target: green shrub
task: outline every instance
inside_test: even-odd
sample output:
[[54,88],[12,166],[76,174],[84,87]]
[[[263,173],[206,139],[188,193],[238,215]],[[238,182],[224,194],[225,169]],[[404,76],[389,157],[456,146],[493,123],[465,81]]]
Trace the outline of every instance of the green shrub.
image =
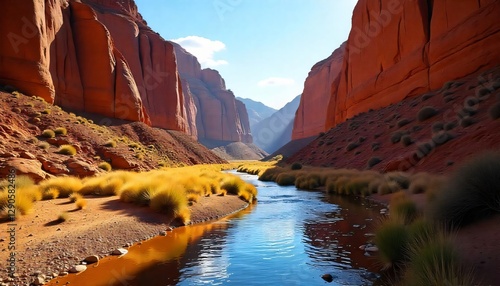
[[65,155],[75,155],[77,152],[75,147],[71,145],[67,144],[63,145],[61,145],[58,150],[57,153]]
[[46,138],[54,138],[55,136],[55,132],[53,130],[47,129],[42,132],[42,136]]
[[375,236],[375,243],[379,250],[380,259],[384,263],[386,268],[402,262],[406,259],[407,251],[407,246],[409,239],[409,234],[407,228],[403,224],[396,220],[390,219],[385,221],[380,225],[376,231]]
[[67,221],[69,218],[69,214],[67,212],[63,212],[59,214],[57,221],[61,223]]
[[367,163],[368,167],[368,168],[372,168],[373,167],[381,162],[383,162],[381,161],[383,160],[378,157],[373,157],[369,159]]
[[494,120],[500,118],[500,102],[496,102],[493,106],[490,107],[489,112],[490,117]]
[[50,109],[46,109],[44,110],[40,113],[45,114],[47,115],[51,113],[51,110]]
[[300,163],[296,162],[291,165],[291,170],[298,170],[302,169],[302,165]]
[[420,121],[421,122],[431,118],[438,114],[438,110],[433,107],[429,106],[425,106],[418,112],[417,117],[418,121]]
[[395,172],[390,172],[385,174],[385,176],[384,176],[386,180],[391,181],[397,183],[398,187],[401,189],[406,189],[409,187],[410,183],[410,178],[408,174],[403,172],[393,171]]
[[55,129],[54,132],[55,134],[60,135],[67,135],[67,129],[63,127],[59,127]]
[[398,183],[394,181],[385,181],[381,183],[380,183],[378,187],[377,192],[380,195],[384,195],[393,193],[401,189]]
[[426,237],[418,239],[410,243],[408,249],[409,261],[404,285],[416,286],[419,285],[477,285],[474,281],[474,277],[472,271],[466,269],[461,265],[458,254],[451,240],[444,234],[438,234],[431,237]]
[[417,217],[418,213],[417,207],[415,202],[410,199],[405,195],[398,197],[396,193],[391,201],[390,208],[390,213],[391,217],[397,218],[406,225],[412,223],[415,218]]
[[442,191],[438,193],[433,208],[434,217],[438,220],[442,221],[451,226],[462,226],[489,216],[500,213],[500,178],[499,174],[500,166],[500,153],[496,152],[488,152],[478,156],[462,165],[455,171]]

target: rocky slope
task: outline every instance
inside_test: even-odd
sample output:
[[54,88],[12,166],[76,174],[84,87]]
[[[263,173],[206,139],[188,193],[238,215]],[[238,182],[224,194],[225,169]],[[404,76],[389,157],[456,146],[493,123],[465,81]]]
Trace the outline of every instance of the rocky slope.
[[[202,142],[206,140],[215,140],[219,141],[251,143],[252,139],[246,106],[240,101],[236,99],[232,91],[227,89],[224,80],[216,70],[210,69],[202,69],[196,57],[184,50],[180,45],[173,43],[177,60],[179,73],[182,80],[182,85],[186,98],[193,101],[197,110],[194,124],[197,128],[198,139]],[[192,116],[190,120],[194,119]]]
[[[500,63],[500,24],[497,20],[500,15],[500,2],[492,0],[464,0],[459,3],[451,0],[437,1],[401,1],[385,0],[377,1],[359,0],[353,14],[351,32],[344,48],[344,54],[338,74],[329,74],[331,70],[339,67],[339,57],[332,56],[314,67],[305,85],[303,103],[299,109],[294,134],[295,139],[307,137],[306,129],[310,133],[321,131],[321,124],[308,124],[325,120],[323,131],[327,130],[362,112],[387,106],[441,87],[447,81],[459,79],[479,71],[483,71]],[[329,102],[325,115],[313,104],[308,104],[308,97],[313,98],[307,91],[318,89],[314,94],[329,94],[329,98],[322,96],[323,103]]]
[[462,162],[481,151],[500,148],[500,66],[483,72],[478,72],[456,81],[445,83],[442,88],[421,95],[406,99],[386,107],[362,113],[336,126],[318,137],[307,146],[288,159],[288,163],[299,162],[307,165],[343,168],[370,169],[384,172],[397,171],[447,173]]
[[267,152],[272,153],[289,142],[292,137],[292,131],[296,112],[302,97],[299,95],[290,102],[267,118],[258,123],[253,127],[252,132],[255,144]]
[[[126,121],[88,114],[77,115],[65,112],[61,108],[49,104],[39,97],[29,97],[15,92],[11,94],[0,91],[0,109],[4,113],[0,118],[0,137],[3,143],[0,147],[0,177],[5,178],[11,168],[15,168],[18,174],[27,174],[37,181],[53,176],[62,175],[71,175],[83,177],[105,172],[98,166],[105,162],[109,163],[113,169],[118,169],[142,171],[156,168],[160,165],[165,166],[175,166],[208,163],[224,163],[226,162],[184,133],[177,131],[167,131],[163,129],[150,127],[140,122],[131,123]],[[76,154],[72,155],[61,154],[59,151],[62,145],[70,145],[75,148]],[[55,130],[63,127],[68,134],[57,134],[50,136],[43,136],[46,129]]]
[[[133,0],[114,1],[108,0],[77,0],[9,1],[2,6],[7,14],[0,19],[0,84],[7,85],[26,94],[39,96],[50,103],[58,105],[67,110],[97,114],[112,118],[143,122],[151,126],[180,131],[196,137],[230,141],[252,142],[245,106],[235,99],[231,91],[226,89],[224,82],[216,70],[201,70],[197,61],[191,54],[174,52],[174,44],[165,40],[149,28],[140,14]],[[179,69],[183,70],[184,78],[180,78]]]
[[276,109],[267,106],[260,102],[255,101],[251,99],[245,98],[241,98],[237,97],[237,99],[245,104],[249,117],[250,129],[251,127],[252,133],[256,133],[254,131],[254,126],[261,121],[267,118],[277,111]]

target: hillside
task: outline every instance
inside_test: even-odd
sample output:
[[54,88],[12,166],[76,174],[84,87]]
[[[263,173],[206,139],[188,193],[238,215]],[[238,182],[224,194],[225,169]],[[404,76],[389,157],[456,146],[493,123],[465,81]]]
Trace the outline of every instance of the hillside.
[[295,115],[301,99],[301,95],[298,95],[290,102],[267,118],[259,122],[252,128],[252,132],[255,144],[267,152],[272,153],[290,141],[292,137],[292,130],[293,128]]
[[255,101],[251,99],[237,97],[237,99],[245,104],[248,113],[251,131],[254,132],[254,126],[261,121],[267,118],[277,111],[277,110],[266,105],[260,102]]
[[342,168],[370,169],[387,172],[394,171],[407,171],[439,173],[446,173],[478,152],[490,149],[498,149],[500,145],[500,67],[483,72],[479,72],[459,80],[446,83],[442,88],[421,95],[406,99],[396,104],[362,113],[336,126],[320,136],[289,159],[289,163],[296,162],[316,166],[328,166]]
[[[160,166],[179,166],[206,163],[222,163],[226,162],[184,133],[177,131],[167,131],[162,129],[150,127],[143,123],[111,119],[93,114],[79,114],[69,113],[56,106],[51,105],[38,97],[31,97],[16,93],[0,92],[0,108],[4,114],[0,117],[0,135],[4,143],[0,147],[0,176],[5,177],[8,173],[10,168],[15,168],[19,174],[28,174],[37,181],[56,175],[73,175],[83,177],[105,172],[99,166],[104,163],[109,163],[113,169],[144,171],[156,168]],[[72,145],[77,153],[73,155],[65,155],[58,152],[63,145]],[[55,134],[48,136],[44,136],[45,130],[49,129],[53,131],[62,127],[68,134]]]

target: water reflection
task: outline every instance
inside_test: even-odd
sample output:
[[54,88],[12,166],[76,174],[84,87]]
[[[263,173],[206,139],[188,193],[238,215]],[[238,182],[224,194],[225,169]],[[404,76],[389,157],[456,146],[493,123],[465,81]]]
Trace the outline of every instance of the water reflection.
[[61,279],[58,285],[63,285],[68,280],[74,285],[326,285],[321,276],[326,273],[333,274],[334,281],[331,285],[371,285],[375,277],[371,273],[373,261],[357,248],[366,241],[364,234],[371,231],[372,219],[379,213],[361,202],[338,197],[329,196],[319,192],[298,191],[293,187],[280,187],[273,183],[257,181],[256,176],[242,175],[244,179],[256,185],[259,190],[259,200],[257,204],[229,219],[210,224],[198,225],[177,229],[166,237],[160,237],[131,248],[128,254],[119,259],[107,258],[96,268],[92,267],[81,274]]

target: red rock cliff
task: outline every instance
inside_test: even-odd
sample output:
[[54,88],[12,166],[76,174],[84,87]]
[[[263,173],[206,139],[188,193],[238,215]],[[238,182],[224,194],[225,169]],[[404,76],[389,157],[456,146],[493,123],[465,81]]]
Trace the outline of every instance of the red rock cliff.
[[336,50],[326,59],[313,66],[304,84],[304,88],[299,107],[296,113],[293,129],[292,140],[316,136],[321,132],[325,131],[325,120],[327,112],[328,104],[331,94],[332,85],[338,86],[339,79],[344,57],[345,43]]
[[0,83],[14,86],[23,93],[40,96],[47,101],[75,111],[83,111],[100,114],[110,117],[143,122],[159,127],[183,131],[196,136],[196,128],[189,122],[196,112],[191,98],[184,99],[173,46],[149,28],[138,12],[135,3],[131,0],[112,1],[108,0],[96,0],[68,1],[64,0],[26,1],[7,0],[2,2],[1,7],[7,14],[0,18]]
[[197,111],[196,120],[197,133],[200,140],[234,141],[240,141],[246,143],[251,143],[252,139],[246,107],[243,103],[236,99],[232,91],[226,89],[224,80],[216,70],[208,69],[202,69],[199,63],[195,57],[187,52],[177,44],[174,43],[180,75],[183,80],[183,89],[186,96],[192,98],[196,106]]
[[[326,88],[330,93],[329,105],[327,111],[324,131],[359,113],[396,103],[407,97],[418,95],[439,88],[447,81],[464,77],[479,70],[485,70],[500,63],[500,1],[490,0],[463,0],[459,1],[447,0],[436,1],[428,0],[359,0],[353,14],[351,31],[346,45],[343,62],[338,77],[330,77]],[[313,115],[318,111],[303,105],[301,113]],[[294,139],[305,137],[300,125],[294,131]],[[315,81],[314,77],[324,77],[323,73],[315,73],[309,81]]]

